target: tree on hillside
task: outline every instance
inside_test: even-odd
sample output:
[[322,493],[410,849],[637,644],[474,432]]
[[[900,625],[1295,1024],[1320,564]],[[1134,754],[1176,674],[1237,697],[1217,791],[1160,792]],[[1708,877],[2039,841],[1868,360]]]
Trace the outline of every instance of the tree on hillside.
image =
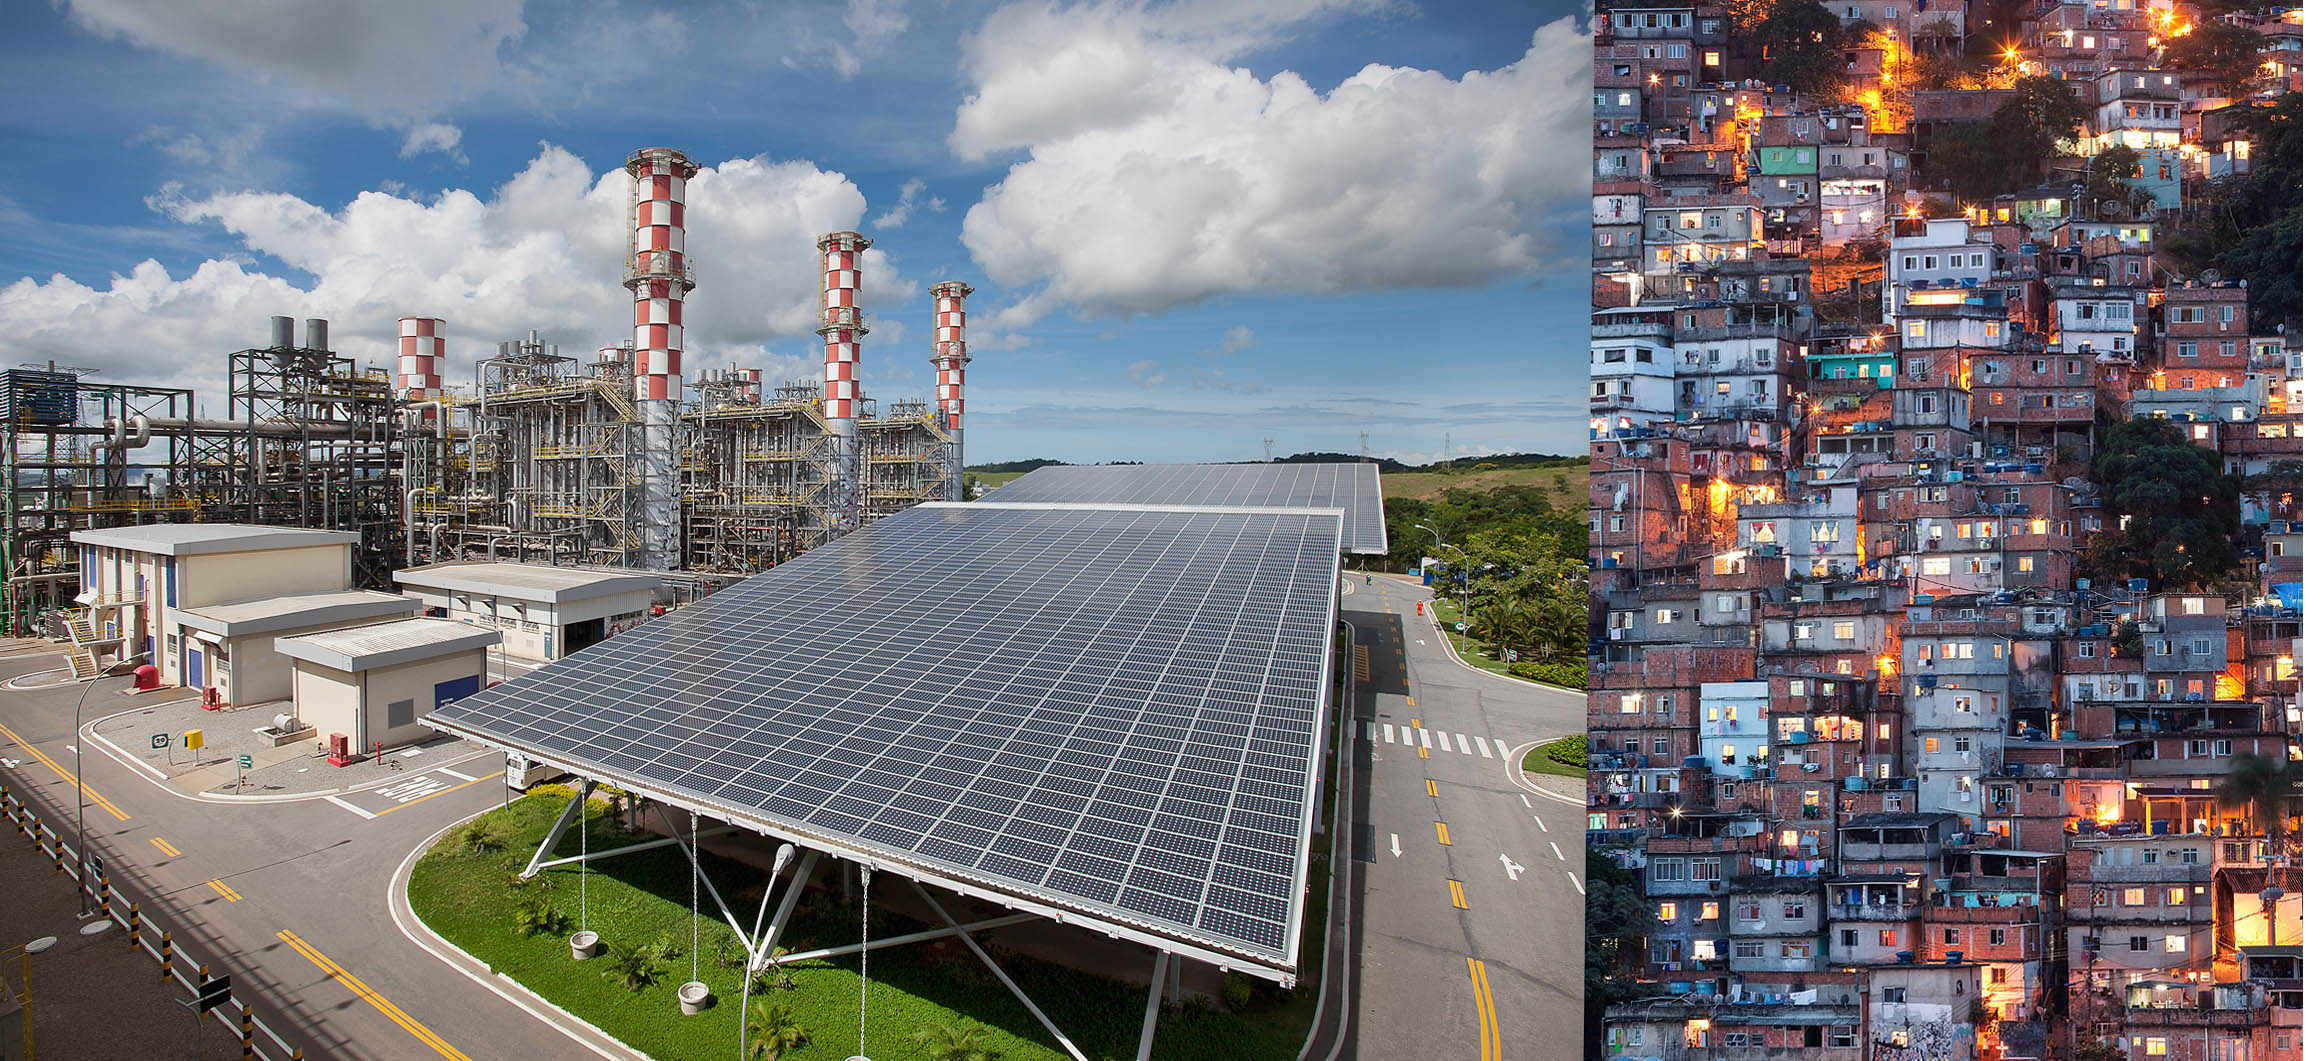
[[2267,39],[2255,30],[2220,22],[2204,20],[2187,34],[2165,40],[2161,67],[2166,70],[2207,70],[2213,72],[2228,97],[2238,99],[2246,94],[2248,83],[2259,74],[2260,55]]
[[1585,1057],[1608,1057],[1603,1041],[1604,1018],[1608,1005],[1645,994],[1636,977],[1646,951],[1646,926],[1653,923],[1637,871],[1620,868],[1613,858],[1599,857],[1587,859],[1585,993]]
[[1840,86],[1844,78],[1841,52],[1848,36],[1839,18],[1816,0],[1780,0],[1758,27],[1756,37],[1763,50],[1761,75],[1771,83],[1788,85],[1801,95],[1824,94]]
[[2098,203],[2117,202],[2125,215],[2135,217],[2150,212],[2154,204],[2153,197],[2143,189],[2126,182],[2139,172],[2139,153],[2126,145],[2117,144],[2093,156],[2085,172],[2086,197],[2096,216]]
[[2251,822],[2268,838],[2271,853],[2279,855],[2283,851],[2288,819],[2294,815],[2301,789],[2300,764],[2286,759],[2243,753],[2230,759],[2229,770],[2216,792],[2220,806],[2245,809]]
[[1963,199],[1982,199],[2036,185],[2048,161],[2059,154],[2059,144],[2076,139],[2089,109],[2060,80],[2042,75],[2017,79],[2013,86],[2013,96],[2000,105],[1985,121],[1966,123],[1939,132],[1933,140],[1928,163],[1931,176],[1947,184]]
[[2105,431],[2090,473],[2116,523],[2092,539],[2086,558],[2088,568],[2107,578],[2151,578],[2161,587],[2205,588],[2231,576],[2238,562],[2233,540],[2240,527],[2239,482],[2224,472],[2216,450],[2192,444],[2176,424],[2164,419],[2139,419],[2115,424]]
[[2234,120],[2237,133],[2252,144],[2250,173],[2215,181],[2193,201],[2186,224],[2159,243],[2191,272],[2215,266],[2228,278],[2247,280],[2253,330],[2263,333],[2285,324],[2297,328],[2301,312],[2300,205],[2297,192],[2301,179],[2300,95],[2290,92],[2271,105],[2243,108]]

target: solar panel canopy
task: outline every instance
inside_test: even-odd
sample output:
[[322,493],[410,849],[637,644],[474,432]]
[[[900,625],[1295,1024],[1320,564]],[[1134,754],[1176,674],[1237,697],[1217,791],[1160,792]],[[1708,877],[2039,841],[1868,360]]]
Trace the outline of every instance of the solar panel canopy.
[[915,507],[540,670],[435,710],[427,723],[607,782],[685,801],[771,833],[938,883],[1082,915],[1157,946],[1170,943],[1294,971],[1334,625],[1341,519],[1335,511],[927,504]]
[[986,503],[1130,503],[1134,504],[1243,507],[1334,508],[1344,509],[1345,552],[1385,555],[1388,545],[1377,465],[1370,463],[1268,463],[1227,465],[1166,465],[1044,466],[1003,485],[985,496]]

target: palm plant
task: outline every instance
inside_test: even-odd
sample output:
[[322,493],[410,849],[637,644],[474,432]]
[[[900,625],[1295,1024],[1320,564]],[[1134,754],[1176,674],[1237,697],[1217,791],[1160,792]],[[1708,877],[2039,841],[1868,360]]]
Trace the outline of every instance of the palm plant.
[[772,989],[793,990],[797,985],[792,973],[779,964],[789,952],[787,947],[777,946],[771,950],[767,963],[751,972],[753,991],[764,993]]
[[558,934],[566,925],[569,919],[548,896],[541,894],[531,894],[515,906],[514,913],[514,926],[523,936],[532,936],[542,933]]
[[754,1001],[747,1022],[746,1058],[750,1061],[779,1061],[808,1044],[812,1035],[800,1024],[785,1005]]
[[992,1033],[981,1025],[971,1024],[960,1026],[944,1024],[916,1031],[912,1039],[926,1047],[930,1061],[997,1061],[1003,1055],[986,1045]]
[[670,949],[663,941],[649,943],[612,943],[608,945],[606,966],[603,975],[618,979],[626,989],[636,992],[658,980],[663,974]]
[[2299,763],[2284,759],[2244,753],[2233,758],[2216,795],[2221,806],[2244,809],[2250,819],[2268,838],[2269,855],[2282,851],[2287,814],[2299,798],[2301,779]]

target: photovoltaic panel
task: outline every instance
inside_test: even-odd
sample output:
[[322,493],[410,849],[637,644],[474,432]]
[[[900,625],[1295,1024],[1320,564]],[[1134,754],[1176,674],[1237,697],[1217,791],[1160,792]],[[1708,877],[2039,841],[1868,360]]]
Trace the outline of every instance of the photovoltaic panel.
[[1247,507],[1336,508],[1345,510],[1345,552],[1383,555],[1388,549],[1378,469],[1373,463],[1268,463],[1227,465],[1166,465],[1044,466],[995,489],[982,499],[988,503],[1077,503]]
[[913,508],[545,668],[435,710],[428,724],[605,780],[727,811],[805,844],[814,841],[934,880],[967,885],[1293,971],[1325,709],[1342,522],[1336,511],[931,504]]

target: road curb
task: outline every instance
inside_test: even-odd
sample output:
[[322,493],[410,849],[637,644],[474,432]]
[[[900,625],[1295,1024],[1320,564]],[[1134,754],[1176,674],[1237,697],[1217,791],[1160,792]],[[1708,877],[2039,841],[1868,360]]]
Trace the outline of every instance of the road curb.
[[[498,807],[485,807],[471,815],[452,821],[420,842],[405,856],[387,883],[387,908],[400,934],[445,965],[488,990],[594,1054],[609,1061],[655,1061],[651,1056],[633,1049],[582,1018],[578,1018],[435,933],[409,906],[406,889],[416,861],[448,832]],[[590,1038],[561,1022],[569,1022],[592,1034]]]
[[1511,761],[1507,764],[1511,780],[1518,789],[1536,796],[1583,809],[1588,806],[1584,800],[1572,800],[1528,781],[1520,764],[1532,749],[1562,738],[1556,737],[1527,743],[1514,747]]
[[1434,609],[1428,608],[1422,610],[1453,662],[1466,669],[1490,678],[1577,696],[1585,696],[1587,692],[1535,680],[1489,671],[1469,663],[1462,657],[1448,631],[1442,630],[1438,616]]

